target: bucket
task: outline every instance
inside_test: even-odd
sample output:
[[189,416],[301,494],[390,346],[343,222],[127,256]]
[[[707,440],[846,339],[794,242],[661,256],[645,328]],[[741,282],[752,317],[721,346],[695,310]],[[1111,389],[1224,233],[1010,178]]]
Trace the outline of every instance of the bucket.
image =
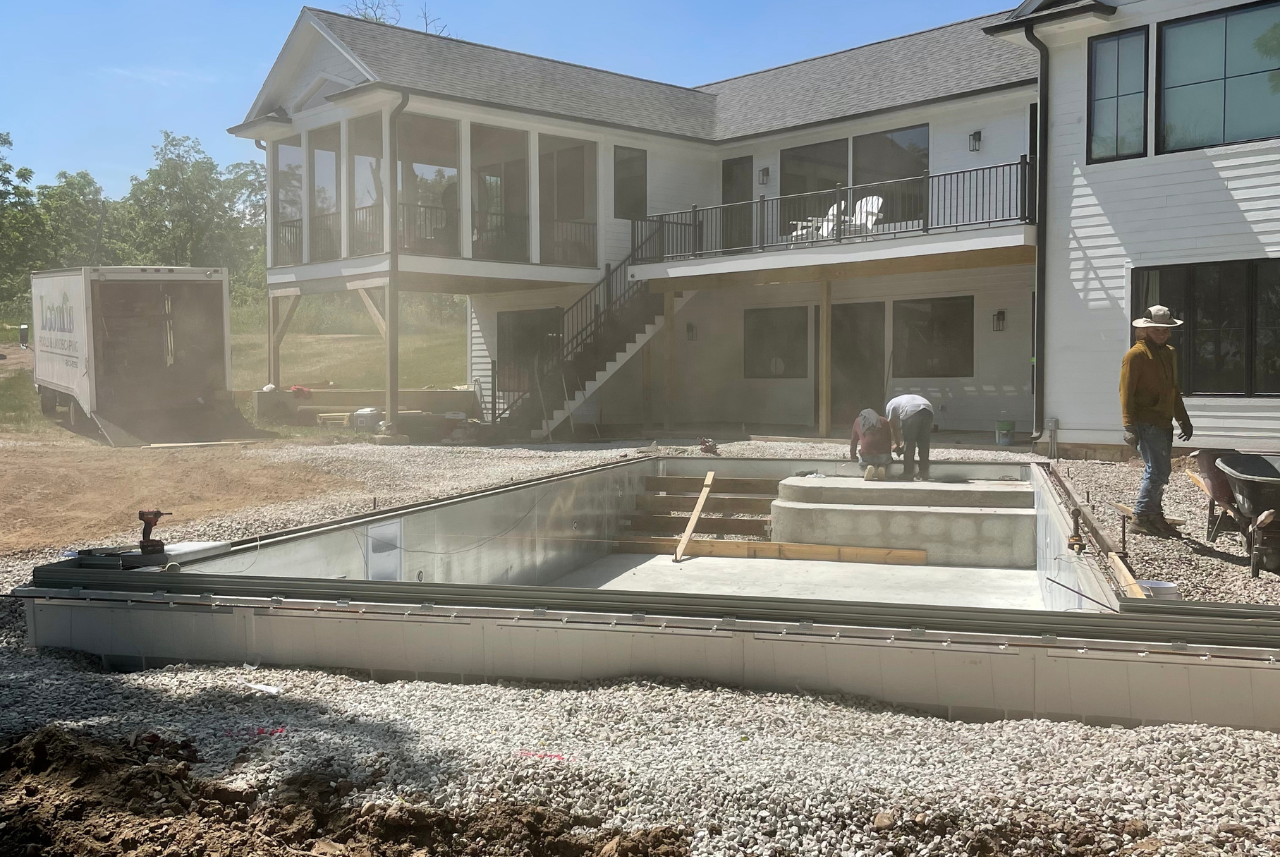
[[1150,580],[1142,580],[1136,582],[1150,598],[1160,600],[1181,600],[1181,596],[1177,585],[1166,581]]
[[1001,420],[996,422],[996,444],[1002,446],[1013,446],[1015,422],[1011,420]]

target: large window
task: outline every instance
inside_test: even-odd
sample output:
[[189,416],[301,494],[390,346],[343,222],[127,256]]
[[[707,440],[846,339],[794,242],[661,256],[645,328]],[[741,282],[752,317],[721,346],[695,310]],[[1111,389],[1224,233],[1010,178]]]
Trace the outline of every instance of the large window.
[[541,134],[538,141],[539,149],[540,261],[544,264],[596,267],[597,262],[596,212],[597,208],[597,171],[596,144],[592,142]]
[[852,203],[856,205],[862,198],[874,196],[881,198],[880,223],[905,223],[922,220],[924,209],[924,176],[929,166],[929,125],[921,125],[895,130],[857,136],[852,139],[852,170],[853,186],[861,187]]
[[312,176],[310,238],[310,262],[334,260],[341,255],[341,235],[340,130],[337,124],[313,131],[309,135],[310,163]]
[[529,202],[528,135],[524,131],[472,124],[471,131],[472,204],[473,214],[473,258],[500,261],[525,262],[529,261]]
[[1089,162],[1113,160],[1146,155],[1146,119],[1147,27],[1096,38],[1089,41]]
[[397,141],[401,248],[412,254],[455,257],[460,255],[460,213],[458,179],[459,151],[457,121],[405,113],[398,118]]
[[780,207],[780,220],[783,230],[795,227],[808,218],[825,216],[838,199],[836,194],[817,194],[820,191],[829,191],[848,185],[848,138],[843,138],[822,143],[785,149],[780,151],[780,195],[786,197],[802,194],[815,194],[799,199],[783,200]]
[[1170,152],[1280,136],[1280,3],[1272,2],[1162,24],[1160,28],[1160,55],[1159,152]]
[[621,146],[614,146],[614,217],[620,219],[638,220],[647,216],[648,207],[647,198],[647,154],[645,150]]
[[1150,305],[1167,305],[1184,324],[1173,331],[1170,342],[1178,351],[1181,388],[1191,394],[1255,395],[1280,393],[1280,260],[1254,260],[1171,266],[1135,270],[1131,315],[1137,319]]
[[276,143],[274,162],[274,253],[273,264],[279,266],[298,264],[302,262],[303,166],[303,154],[300,135]]
[[349,253],[353,256],[380,253],[384,250],[383,220],[384,200],[382,170],[383,138],[381,113],[350,120],[349,129],[349,162],[351,194],[349,220]]
[[972,377],[974,373],[974,296],[953,297],[895,301],[893,305],[893,348],[892,375],[896,378]]
[[808,376],[808,349],[809,311],[805,306],[792,307],[748,309],[744,310],[744,378],[804,378]]

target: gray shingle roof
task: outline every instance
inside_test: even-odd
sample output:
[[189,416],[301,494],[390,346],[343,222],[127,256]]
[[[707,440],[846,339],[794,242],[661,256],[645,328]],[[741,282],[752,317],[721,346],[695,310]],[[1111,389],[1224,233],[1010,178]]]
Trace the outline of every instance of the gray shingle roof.
[[852,49],[700,87],[717,95],[716,138],[727,139],[938,100],[1035,79],[1038,66],[1035,52],[984,34],[981,28],[1006,18],[1007,11]]
[[704,140],[724,140],[938,100],[1028,81],[1036,77],[1036,57],[1031,51],[983,34],[982,27],[1007,18],[1007,11],[693,88],[680,87],[373,22],[316,9],[308,10],[384,84],[454,98]]

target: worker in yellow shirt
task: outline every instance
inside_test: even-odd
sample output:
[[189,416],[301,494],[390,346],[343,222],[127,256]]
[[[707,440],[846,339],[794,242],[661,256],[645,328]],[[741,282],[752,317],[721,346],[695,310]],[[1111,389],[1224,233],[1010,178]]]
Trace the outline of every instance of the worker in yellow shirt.
[[1165,519],[1162,506],[1163,491],[1170,478],[1173,435],[1172,421],[1178,422],[1180,441],[1190,441],[1193,427],[1186,411],[1178,384],[1176,352],[1168,343],[1172,330],[1184,322],[1173,318],[1168,307],[1157,305],[1148,308],[1143,316],[1132,323],[1137,332],[1137,342],[1123,357],[1120,381],[1120,396],[1125,442],[1136,448],[1145,465],[1144,478],[1134,508],[1133,532],[1156,537],[1180,537],[1181,533]]

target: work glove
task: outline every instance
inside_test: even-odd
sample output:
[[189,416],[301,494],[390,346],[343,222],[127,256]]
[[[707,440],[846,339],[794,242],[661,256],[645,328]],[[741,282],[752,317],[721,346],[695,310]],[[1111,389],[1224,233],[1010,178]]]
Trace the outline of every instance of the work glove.
[[1126,444],[1136,449],[1138,446],[1138,438],[1132,427],[1127,426],[1124,427],[1123,438]]
[[1193,426],[1189,419],[1180,422],[1178,437],[1180,440],[1185,442],[1191,440],[1193,433]]

